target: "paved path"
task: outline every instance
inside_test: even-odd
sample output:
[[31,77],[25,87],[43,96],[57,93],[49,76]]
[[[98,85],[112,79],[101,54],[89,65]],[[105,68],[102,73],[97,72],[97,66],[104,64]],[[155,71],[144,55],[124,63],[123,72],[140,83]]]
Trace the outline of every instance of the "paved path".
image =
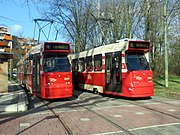
[[0,113],[4,113],[9,112],[7,113],[27,111],[28,107],[27,109],[28,102],[26,94],[24,90],[23,88],[22,90],[22,86],[21,88],[17,83],[13,82],[9,82],[8,91],[8,93],[0,93]]
[[[149,100],[138,100],[134,101],[115,98],[103,96],[85,92],[84,93],[80,92],[76,98],[72,98],[67,100],[63,99],[50,101],[44,101],[44,104],[38,99],[36,97],[32,97],[31,101],[34,106],[29,111],[20,113],[10,114],[4,114],[0,115],[0,134],[15,135],[15,134],[34,135],[55,135],[53,134],[62,135],[101,135],[121,135],[125,134],[150,135],[176,135],[180,133],[180,101],[167,99],[159,100],[162,102],[156,102],[156,97]],[[50,107],[53,111],[49,110]],[[137,103],[137,105],[132,103]]]

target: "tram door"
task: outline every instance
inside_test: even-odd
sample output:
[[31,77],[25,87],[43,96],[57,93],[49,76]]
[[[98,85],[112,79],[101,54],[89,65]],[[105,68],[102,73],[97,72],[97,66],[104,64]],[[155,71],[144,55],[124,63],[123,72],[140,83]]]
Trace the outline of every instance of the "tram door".
[[112,52],[114,53],[109,53],[105,54],[105,79],[106,83],[105,90],[108,91],[120,93],[122,93],[122,87],[121,82],[122,78],[121,73],[121,52]]
[[74,89],[78,89],[78,82],[79,84],[78,79],[78,59],[76,59],[72,61],[72,72],[73,70],[72,74],[73,80],[72,79],[73,83],[73,87]]
[[33,88],[33,92],[38,93],[40,93],[40,82],[39,84],[40,81],[40,77],[39,79],[40,75],[39,69],[40,63],[40,59],[38,54],[35,54],[33,58],[33,65],[32,76]]

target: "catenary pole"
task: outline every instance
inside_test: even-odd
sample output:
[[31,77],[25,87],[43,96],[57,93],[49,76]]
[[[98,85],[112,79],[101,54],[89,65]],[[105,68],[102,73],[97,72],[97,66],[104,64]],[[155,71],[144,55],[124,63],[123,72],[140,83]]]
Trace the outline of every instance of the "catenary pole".
[[164,0],[164,38],[165,52],[165,87],[168,87],[168,52],[167,37],[167,4],[166,0]]

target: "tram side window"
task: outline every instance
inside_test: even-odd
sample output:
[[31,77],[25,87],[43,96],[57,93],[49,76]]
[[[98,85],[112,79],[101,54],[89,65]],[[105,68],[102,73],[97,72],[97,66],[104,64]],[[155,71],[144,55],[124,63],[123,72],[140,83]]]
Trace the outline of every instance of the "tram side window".
[[86,71],[92,71],[93,69],[92,60],[92,56],[88,57],[86,59]]
[[80,72],[86,71],[85,70],[85,62],[84,58],[80,58],[79,61],[79,68]]
[[74,59],[72,62],[72,70],[74,71],[78,71],[78,59]]
[[94,58],[94,71],[102,71],[102,55],[100,53],[99,55],[95,55]]

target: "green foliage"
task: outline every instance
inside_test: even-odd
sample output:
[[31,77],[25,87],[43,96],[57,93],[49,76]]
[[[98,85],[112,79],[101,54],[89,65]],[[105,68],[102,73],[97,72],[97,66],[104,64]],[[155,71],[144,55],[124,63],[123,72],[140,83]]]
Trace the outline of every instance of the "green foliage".
[[[168,46],[169,46],[168,49],[168,63],[169,75],[172,76],[172,75],[176,76],[180,76],[180,56],[179,58],[180,54],[180,39],[178,40],[176,39],[175,41],[171,40],[171,41]],[[153,69],[155,77],[156,76],[160,76],[164,75],[165,65],[165,63],[164,52],[160,53],[157,51],[156,50],[155,59],[152,64],[156,65],[155,66]],[[162,46],[161,48],[163,48]]]
[[169,73],[172,74],[180,76],[180,39],[178,42],[178,39],[175,43],[170,46],[169,62]]
[[[153,43],[152,51],[150,56],[151,66],[153,70],[155,75],[160,75],[164,74],[165,65],[164,58],[164,45],[165,25],[167,28],[167,39],[169,58],[168,57],[169,67],[169,73],[172,75],[180,75],[180,20],[180,0],[157,1],[159,0],[112,0],[114,1],[106,0],[63,0],[44,0],[42,1],[33,1],[36,6],[47,18],[54,20],[54,22],[57,22],[57,26],[60,32],[69,42],[74,43],[75,52],[78,52],[95,47],[111,43],[123,38],[135,38],[149,40]],[[165,4],[166,4],[167,10],[165,10]],[[167,14],[165,15],[165,11]]]

